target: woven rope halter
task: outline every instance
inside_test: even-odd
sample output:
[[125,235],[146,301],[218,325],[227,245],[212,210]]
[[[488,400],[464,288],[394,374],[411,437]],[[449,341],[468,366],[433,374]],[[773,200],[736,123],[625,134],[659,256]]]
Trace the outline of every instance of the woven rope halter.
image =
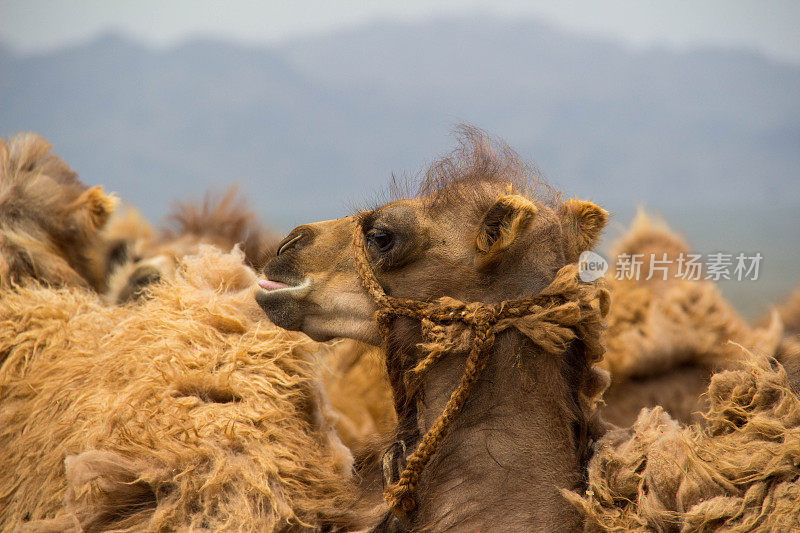
[[577,282],[578,266],[572,263],[560,269],[552,283],[535,297],[490,304],[476,302],[466,303],[447,297],[426,301],[398,298],[387,295],[376,278],[367,256],[363,231],[357,222],[352,242],[357,272],[366,290],[377,305],[376,319],[381,336],[386,346],[392,321],[398,316],[420,320],[424,342],[418,345],[424,355],[407,376],[397,361],[387,353],[387,368],[399,416],[406,407],[409,378],[419,377],[444,355],[458,349],[465,329],[470,329],[471,342],[461,380],[451,394],[442,412],[422,439],[414,452],[406,458],[406,464],[398,480],[385,489],[384,497],[395,516],[407,517],[416,507],[415,492],[422,472],[441,444],[487,363],[497,333],[513,326],[547,353],[559,354],[566,350],[572,340],[578,338],[583,341],[587,360],[591,363],[599,361],[605,351],[599,338],[609,306],[609,294],[600,281],[590,284]]

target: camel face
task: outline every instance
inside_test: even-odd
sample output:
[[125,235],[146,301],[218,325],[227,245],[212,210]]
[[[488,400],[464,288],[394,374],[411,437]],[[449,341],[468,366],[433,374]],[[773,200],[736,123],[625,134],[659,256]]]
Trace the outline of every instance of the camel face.
[[101,187],[90,188],[81,183],[74,172],[61,160],[50,152],[50,145],[41,137],[31,134],[20,134],[6,143],[0,140],[0,283],[18,283],[27,279],[50,285],[64,285],[90,287],[99,291],[104,288],[108,257],[108,247],[102,235],[102,230],[114,208],[115,199],[104,194]]
[[362,232],[371,266],[379,282],[388,295],[417,300],[424,300],[447,296],[463,301],[497,302],[535,294],[551,281],[556,271],[593,243],[605,220],[605,212],[593,204],[573,200],[549,204],[514,192],[511,182],[473,181],[450,184],[422,197],[395,201],[351,217],[299,226],[279,246],[277,254],[268,264],[256,298],[272,321],[283,328],[302,331],[320,342],[336,337],[348,337],[377,344],[379,337],[374,318],[376,306],[364,290],[356,269],[352,246],[354,231]]
[[376,307],[364,290],[356,271],[350,244],[357,217],[347,217],[340,219],[304,225],[294,229],[279,245],[276,256],[267,264],[265,272],[268,279],[259,282],[261,288],[256,295],[257,301],[274,323],[286,329],[306,332],[314,340],[325,341],[335,337],[346,337],[358,339],[374,344],[380,341],[373,317]]

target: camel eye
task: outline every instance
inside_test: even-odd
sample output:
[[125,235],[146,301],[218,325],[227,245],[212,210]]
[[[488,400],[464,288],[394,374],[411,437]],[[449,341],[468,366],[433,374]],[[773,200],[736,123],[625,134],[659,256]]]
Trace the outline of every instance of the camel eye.
[[368,243],[381,253],[385,253],[391,249],[394,243],[394,239],[391,233],[385,232],[387,231],[371,230],[366,237]]

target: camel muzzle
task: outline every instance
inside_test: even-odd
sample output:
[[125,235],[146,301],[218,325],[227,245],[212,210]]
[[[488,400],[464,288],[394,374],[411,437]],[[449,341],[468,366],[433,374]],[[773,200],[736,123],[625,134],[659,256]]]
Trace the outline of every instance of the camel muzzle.
[[256,292],[255,297],[256,301],[275,325],[288,330],[300,331],[303,320],[303,315],[300,305],[300,301],[311,289],[311,278],[305,278],[302,282],[296,285],[290,285],[286,283],[265,279],[259,281],[259,288]]

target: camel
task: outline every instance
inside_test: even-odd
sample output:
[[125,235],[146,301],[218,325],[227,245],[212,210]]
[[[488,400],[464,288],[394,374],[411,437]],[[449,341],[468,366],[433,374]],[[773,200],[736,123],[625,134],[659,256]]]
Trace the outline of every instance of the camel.
[[17,134],[6,142],[0,139],[0,286],[7,287],[31,281],[52,286],[78,286],[100,291],[105,290],[111,248],[102,231],[114,210],[116,199],[103,193],[102,186],[89,187],[80,182],[68,165],[50,151],[51,145],[40,136],[31,133]]
[[600,368],[602,320],[608,313],[606,282],[576,283],[578,255],[596,244],[608,216],[594,203],[572,199],[563,201],[557,193],[529,175],[514,153],[503,145],[497,150],[478,132],[467,129],[461,148],[431,167],[415,197],[402,198],[350,217],[299,226],[284,239],[266,269],[255,299],[274,323],[322,341],[343,337],[384,345],[387,371],[399,420],[396,439],[379,458],[389,511],[373,531],[447,531],[454,530],[563,531],[622,529],[706,529],[726,524],[737,529],[798,527],[797,444],[800,440],[800,400],[791,392],[785,369],[765,356],[738,349],[738,368],[715,374],[709,384],[708,426],[682,426],[661,408],[643,409],[634,427],[610,431],[598,418],[600,396],[609,383],[609,373]]
[[[579,301],[562,302],[554,280],[568,287],[578,271],[563,270],[598,241],[608,214],[590,201],[564,200],[541,180],[529,180],[527,170],[512,151],[502,145],[498,150],[478,132],[465,129],[462,147],[429,170],[416,198],[399,199],[356,216],[299,226],[286,237],[267,267],[256,298],[273,323],[290,330],[300,330],[319,342],[342,337],[378,344],[382,336],[374,317],[379,307],[365,288],[351,241],[363,240],[365,258],[376,282],[390,297],[448,305],[478,329],[488,311],[458,306],[457,301],[493,304],[542,293],[566,307],[519,306],[536,310],[550,336],[541,339],[528,327],[525,316],[508,319],[487,352],[479,376],[472,372],[471,389],[446,430],[440,416],[447,407],[452,413],[451,391],[475,356],[466,347],[473,339],[487,335],[457,325],[399,316],[385,323],[386,358],[400,425],[394,449],[439,448],[427,457],[411,454],[407,465],[400,451],[383,455],[390,505],[401,519],[388,514],[381,528],[403,527],[412,530],[491,530],[502,524],[505,530],[578,530],[582,525],[581,515],[559,495],[562,489],[580,491],[586,482],[586,466],[594,442],[602,431],[593,405],[608,382],[607,373],[592,367],[598,356],[601,314],[608,309],[603,289],[590,286],[569,289]],[[419,344],[430,344],[429,353],[456,352],[434,361],[421,355]],[[406,476],[408,467],[415,461],[427,464]],[[404,376],[416,368],[417,379],[406,384]],[[441,342],[452,333],[451,345],[443,350]]]
[[151,296],[132,305],[108,306],[92,291],[77,287],[55,288],[30,285],[1,292],[0,299],[0,447],[3,451],[3,466],[0,470],[0,531],[335,531],[359,529],[370,523],[353,487],[352,456],[333,430],[335,418],[319,381],[318,345],[301,335],[281,330],[267,321],[253,297],[257,274],[245,264],[242,252],[223,253],[211,246],[201,246],[197,254],[180,258],[175,276],[151,287]]

